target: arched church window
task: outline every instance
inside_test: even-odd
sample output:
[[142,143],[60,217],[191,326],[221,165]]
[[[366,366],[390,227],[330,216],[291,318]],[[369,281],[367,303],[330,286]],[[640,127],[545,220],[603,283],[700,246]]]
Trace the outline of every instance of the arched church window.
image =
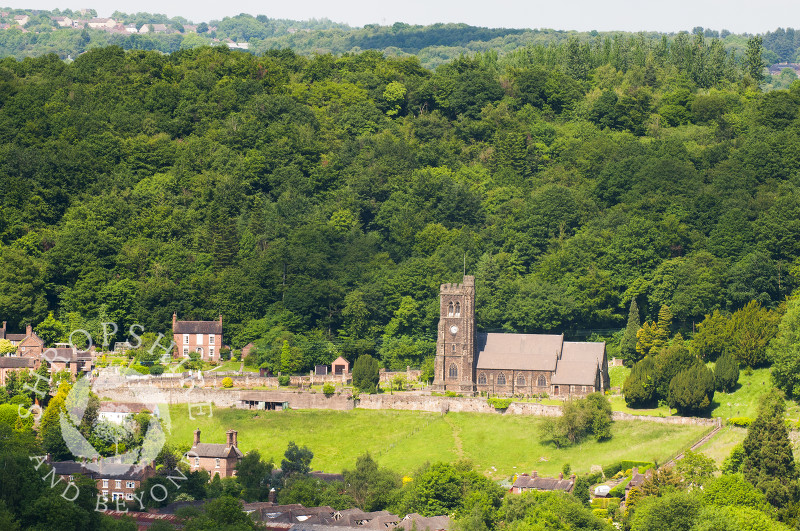
[[479,376],[478,380],[478,384],[483,385],[487,384],[487,380],[486,375],[485,373],[481,373]]
[[498,374],[497,383],[499,385],[506,385],[506,378],[504,374],[502,373]]
[[517,385],[520,386],[525,386],[525,379],[524,375],[520,374],[517,378]]
[[539,375],[537,383],[538,388],[539,387],[545,387],[547,386],[546,379],[544,375]]
[[458,375],[458,370],[456,365],[455,364],[451,364],[449,370],[449,378],[453,379],[457,379]]
[[461,310],[460,306],[460,302],[456,302],[455,305],[455,315],[456,317],[460,317]]
[[454,314],[454,306],[452,302],[450,302],[448,306],[448,316],[452,317]]

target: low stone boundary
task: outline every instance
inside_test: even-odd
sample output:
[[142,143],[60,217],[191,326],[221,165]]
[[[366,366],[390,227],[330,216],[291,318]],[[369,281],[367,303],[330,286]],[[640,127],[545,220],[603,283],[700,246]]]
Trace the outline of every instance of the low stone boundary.
[[[482,397],[445,397],[407,393],[363,395],[355,402],[347,392],[338,393],[328,396],[318,392],[277,390],[269,391],[257,391],[195,387],[191,388],[155,389],[147,386],[133,385],[94,390],[100,397],[120,401],[147,400],[148,396],[162,398],[166,395],[169,404],[185,404],[212,403],[217,407],[231,407],[244,408],[243,400],[288,404],[291,409],[326,409],[344,411],[353,409],[422,411],[439,413],[456,412],[472,412],[489,414],[522,415],[552,417],[561,416],[561,407],[530,402],[513,402],[504,410],[495,409]],[[642,421],[682,425],[721,426],[722,418],[664,417],[628,414],[621,412],[612,412],[613,420]]]

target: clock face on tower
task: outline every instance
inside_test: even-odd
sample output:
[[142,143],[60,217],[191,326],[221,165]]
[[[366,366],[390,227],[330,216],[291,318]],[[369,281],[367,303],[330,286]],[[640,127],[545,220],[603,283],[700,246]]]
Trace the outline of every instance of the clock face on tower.
[[455,335],[458,331],[458,327],[455,325],[454,325],[450,327],[450,330],[451,334]]

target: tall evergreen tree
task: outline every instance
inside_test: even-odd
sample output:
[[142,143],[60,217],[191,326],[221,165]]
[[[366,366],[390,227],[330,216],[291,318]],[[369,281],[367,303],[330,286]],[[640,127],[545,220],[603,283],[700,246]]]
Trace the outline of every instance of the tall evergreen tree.
[[792,447],[784,421],[785,403],[778,391],[773,391],[763,396],[760,404],[758,417],[750,426],[743,444],[745,456],[742,468],[745,478],[763,492],[770,503],[778,507],[783,507],[797,498],[797,486],[798,472],[795,465]]
[[762,42],[762,38],[759,36],[754,36],[748,40],[745,56],[745,67],[750,77],[757,82],[761,82],[764,76],[763,75],[764,62],[762,56],[763,49]]
[[736,387],[739,376],[739,364],[728,352],[719,358],[714,368],[715,387],[717,390],[726,392],[731,391]]
[[626,329],[622,338],[620,345],[621,356],[627,366],[629,366],[638,360],[636,349],[637,339],[637,333],[640,327],[640,319],[638,307],[635,296],[631,302]]

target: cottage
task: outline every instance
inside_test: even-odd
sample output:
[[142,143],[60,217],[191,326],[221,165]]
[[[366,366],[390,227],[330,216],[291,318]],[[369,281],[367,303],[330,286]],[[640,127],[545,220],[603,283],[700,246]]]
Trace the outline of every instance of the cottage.
[[56,17],[53,17],[53,21],[60,27],[65,28],[71,28],[73,23],[73,20],[69,17],[65,17],[60,16]]
[[511,492],[517,494],[530,491],[563,491],[569,493],[573,491],[576,476],[572,474],[569,479],[564,479],[564,473],[559,473],[559,478],[551,478],[539,477],[537,472],[533,471],[531,475],[524,473],[518,476],[512,487]]
[[37,359],[42,355],[44,348],[44,341],[36,335],[29,323],[26,328],[26,333],[22,334],[7,333],[7,323],[3,320],[3,325],[0,329],[0,339],[6,339],[17,347],[16,354],[20,356],[32,357]]
[[94,462],[90,465],[73,461],[50,462],[48,458],[48,463],[53,469],[55,474],[67,482],[74,481],[76,475],[82,475],[95,481],[99,493],[104,499],[133,501],[135,492],[141,487],[144,481],[155,474],[153,465],[141,466],[103,460],[98,463]]
[[34,370],[39,367],[36,359],[28,357],[9,356],[0,357],[0,386],[5,386],[8,373],[13,372],[18,372],[26,370]]
[[546,393],[552,396],[583,396],[592,392],[606,390],[610,385],[605,342],[565,342],[563,334],[526,334],[482,333],[477,331],[475,317],[475,284],[473,276],[465,276],[462,284],[443,284],[440,289],[440,315],[435,362],[434,391],[454,391],[469,395],[479,392],[507,395],[530,395]]
[[118,23],[112,18],[91,18],[87,23],[89,28],[94,29],[111,29],[115,27]]
[[651,469],[646,470],[644,474],[640,473],[638,467],[633,467],[631,479],[625,487],[624,499],[627,502],[630,490],[635,487],[639,487],[641,491],[641,487],[647,479],[651,478],[653,474],[653,470]]
[[75,348],[65,343],[57,343],[55,347],[46,349],[42,355],[42,360],[48,362],[51,373],[64,371],[68,371],[73,377],[77,377],[78,373],[85,375],[90,374],[94,367],[94,359],[91,352],[87,351],[79,351]]
[[175,355],[187,356],[192,352],[197,352],[203,361],[217,361],[219,357],[219,349],[223,346],[222,323],[222,314],[217,321],[178,321],[177,313],[173,313],[173,339],[177,345]]
[[125,424],[126,420],[131,419],[133,415],[144,412],[152,413],[156,417],[160,416],[158,405],[155,405],[152,412],[144,404],[138,403],[114,402],[101,402],[98,414],[99,420],[121,425]]
[[30,19],[28,15],[15,15],[14,18],[14,22],[19,25],[23,26],[28,23]]
[[212,476],[230,477],[235,475],[235,467],[244,455],[238,448],[238,431],[230,430],[226,432],[227,439],[226,444],[200,443],[200,429],[194,431],[194,440],[191,450],[185,454],[192,472],[202,469],[208,471]]

